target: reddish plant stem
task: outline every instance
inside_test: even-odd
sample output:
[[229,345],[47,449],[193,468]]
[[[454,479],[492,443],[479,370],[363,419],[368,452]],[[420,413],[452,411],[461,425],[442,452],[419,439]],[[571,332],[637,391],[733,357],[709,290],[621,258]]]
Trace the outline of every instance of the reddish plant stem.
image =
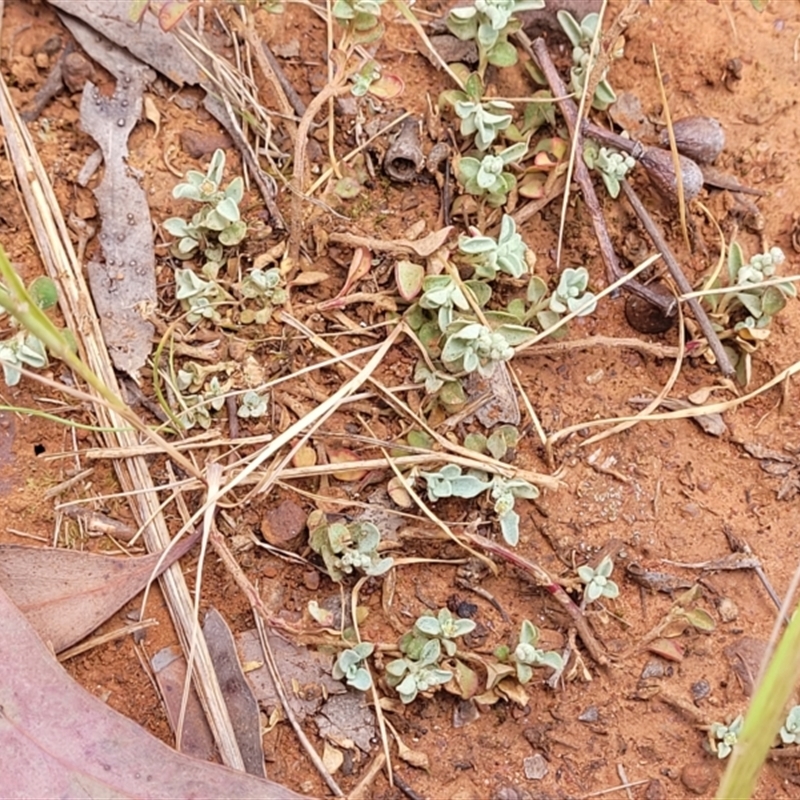
[[555,582],[547,572],[539,565],[530,561],[497,543],[476,534],[464,534],[470,543],[490,554],[497,556],[532,576],[537,583],[545,588],[561,605],[574,621],[574,625],[589,654],[599,665],[604,666],[608,665],[609,661],[602,646],[592,632],[586,617],[561,586]]

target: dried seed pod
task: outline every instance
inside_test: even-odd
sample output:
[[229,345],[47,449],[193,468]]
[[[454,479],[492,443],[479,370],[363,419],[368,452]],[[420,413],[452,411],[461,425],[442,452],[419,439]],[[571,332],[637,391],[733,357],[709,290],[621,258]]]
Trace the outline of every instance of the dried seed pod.
[[425,162],[425,157],[421,148],[419,129],[419,120],[409,116],[403,123],[401,129],[388,148],[385,154],[383,166],[384,172],[393,180],[403,183],[409,183],[416,179]]
[[[672,200],[677,200],[677,181],[673,161],[673,156],[670,151],[658,148],[647,148],[639,159],[640,164],[645,168],[651,180],[665,197]],[[703,185],[703,176],[702,172],[696,163],[683,155],[679,155],[684,195],[686,201],[693,199],[698,195]]]
[[[673,127],[677,148],[679,152],[700,164],[709,164],[716,160],[725,145],[725,135],[721,124],[716,118],[705,116],[691,116],[676,121]],[[665,128],[660,135],[660,142],[662,146],[669,148],[669,137],[668,132]]]

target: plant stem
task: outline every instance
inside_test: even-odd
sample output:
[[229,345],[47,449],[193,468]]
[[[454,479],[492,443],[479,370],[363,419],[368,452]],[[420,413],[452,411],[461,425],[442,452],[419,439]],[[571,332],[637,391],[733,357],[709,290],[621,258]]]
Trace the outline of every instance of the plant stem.
[[[661,254],[667,266],[672,277],[682,294],[691,294],[692,288],[682,271],[675,257],[654,221],[627,180],[623,178],[619,181],[623,192],[636,213],[639,217],[657,249]],[[703,307],[696,297],[690,297],[687,301],[695,319],[703,332],[722,372],[727,377],[731,377],[736,374],[728,356]]]
[[578,633],[592,658],[601,666],[606,666],[609,662],[602,646],[594,636],[589,626],[587,618],[559,584],[557,584],[541,566],[496,543],[477,534],[463,534],[469,542],[489,553],[498,556],[531,575],[539,585],[544,586],[547,590],[561,605],[573,620]]

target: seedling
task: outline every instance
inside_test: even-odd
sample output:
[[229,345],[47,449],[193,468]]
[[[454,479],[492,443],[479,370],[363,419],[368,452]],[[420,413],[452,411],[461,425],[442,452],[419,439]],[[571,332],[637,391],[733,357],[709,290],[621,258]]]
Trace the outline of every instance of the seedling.
[[181,306],[186,313],[186,318],[189,324],[196,324],[205,318],[218,323],[221,319],[217,306],[228,298],[227,293],[214,281],[205,280],[190,269],[184,269],[178,268],[175,273],[176,288],[175,295]]
[[351,649],[345,650],[339,655],[332,669],[332,677],[337,680],[345,679],[348,685],[362,692],[366,691],[372,686],[372,682],[369,670],[364,665],[374,650],[374,644],[367,642],[361,642]]
[[546,667],[558,671],[563,667],[563,660],[560,654],[553,651],[544,651],[536,647],[539,637],[539,630],[527,619],[522,622],[519,641],[511,657],[516,669],[517,680],[522,684],[526,684],[533,678],[533,667]]
[[504,540],[511,546],[516,546],[519,539],[519,516],[514,509],[515,498],[536,499],[539,495],[539,489],[526,481],[519,479],[506,479],[496,475],[492,482],[491,496],[494,501],[494,509],[497,514]]
[[[581,95],[591,64],[590,50],[600,19],[599,14],[591,13],[585,16],[580,23],[567,11],[562,9],[557,12],[557,18],[562,28],[573,46],[572,56],[573,60],[573,66],[571,70],[571,87],[574,92]],[[616,101],[616,96],[606,78],[607,68],[603,73],[596,87],[592,101],[592,107],[598,110],[603,110]]]
[[355,522],[348,524],[338,522],[329,524],[322,514],[321,525],[317,514],[309,518],[309,526],[312,530],[309,543],[312,549],[322,557],[329,575],[335,582],[340,582],[346,574],[351,574],[355,569],[369,576],[380,576],[393,566],[392,557],[381,558],[377,551],[381,537],[379,529],[370,522]]
[[491,376],[499,363],[510,360],[514,354],[514,347],[536,334],[529,328],[509,323],[500,325],[494,329],[487,327],[481,323],[458,319],[449,325],[445,332],[446,340],[441,353],[441,358],[446,368],[452,372],[476,372],[485,377]]
[[448,29],[461,40],[475,39],[479,52],[479,74],[483,74],[488,64],[502,67],[514,65],[517,61],[517,51],[508,41],[508,35],[518,30],[521,24],[512,15],[519,11],[541,9],[545,5],[544,0],[475,0],[474,5],[456,8],[451,11],[447,19]]
[[448,464],[436,472],[421,472],[421,477],[426,480],[428,497],[432,502],[449,497],[473,498],[490,488],[491,483],[485,480],[485,475],[469,473],[463,475],[460,465]]
[[[752,354],[757,350],[759,344],[769,338],[772,318],[785,307],[788,298],[797,296],[797,290],[794,284],[788,281],[759,288],[758,283],[774,278],[777,268],[786,260],[782,250],[776,247],[765,253],[757,255],[746,261],[741,246],[733,241],[728,252],[727,274],[729,291],[704,295],[702,299],[711,307],[710,318],[736,368],[739,381],[745,386],[749,381]],[[718,288],[718,281],[713,282],[712,289]]]
[[[39,369],[46,367],[48,363],[46,348],[42,341],[32,333],[24,331],[18,331],[5,340],[0,341],[0,360],[6,385],[10,387],[17,385],[21,379],[20,367],[28,367]],[[51,279],[43,276],[36,279],[28,285],[27,292],[37,307],[42,310],[47,310],[56,305],[58,298],[57,287]],[[0,285],[0,292],[5,300],[9,294],[4,287]],[[0,307],[0,316],[5,313],[4,307]]]
[[496,154],[487,154],[480,159],[470,156],[464,157],[459,160],[456,171],[458,179],[468,193],[480,197],[485,197],[487,203],[492,207],[502,206],[506,201],[509,193],[516,187],[516,179],[513,174],[505,170],[506,166],[523,158],[527,152],[527,143],[520,142]]
[[237,410],[237,416],[244,419],[251,418],[258,418],[266,413],[268,405],[267,398],[251,390],[244,393],[241,397],[239,406]]
[[584,161],[590,169],[594,169],[600,172],[603,181],[610,196],[616,200],[620,191],[620,182],[635,165],[635,161],[630,155],[626,155],[605,147],[598,147],[594,142],[587,142],[584,148]]
[[619,595],[619,586],[610,578],[614,565],[609,555],[605,555],[596,568],[592,568],[588,565],[583,565],[577,569],[580,580],[585,584],[584,595],[585,603],[590,603],[602,597],[613,599]]
[[45,346],[37,337],[24,331],[20,331],[0,343],[0,360],[6,385],[10,387],[17,385],[21,378],[20,368],[24,366],[39,369],[46,367],[48,362]]
[[794,706],[788,713],[784,723],[779,732],[781,740],[784,744],[800,744],[800,706]]
[[562,273],[558,285],[549,302],[549,309],[558,314],[563,314],[577,312],[577,316],[585,316],[594,312],[596,308],[595,294],[587,291],[589,277],[588,272],[583,266],[577,268],[566,268]]
[[713,752],[715,752],[719,759],[724,759],[731,753],[734,746],[737,742],[743,725],[743,718],[740,714],[728,725],[715,722],[710,726],[711,746]]
[[267,323],[271,317],[275,306],[284,304],[288,296],[286,290],[283,286],[283,280],[279,269],[275,267],[267,270],[252,269],[245,277],[238,287],[242,297],[259,301],[262,307],[257,310],[247,308],[242,311],[239,318],[244,325],[252,322],[263,325]]
[[497,476],[488,481],[485,474],[474,471],[463,474],[460,466],[448,464],[437,472],[420,472],[421,477],[426,480],[428,498],[433,502],[439,499],[451,497],[473,498],[485,491],[491,490],[491,495],[505,541],[512,546],[517,544],[519,536],[519,516],[514,510],[515,498],[535,499],[540,494],[536,487],[521,479],[507,479]]
[[383,26],[380,22],[381,7],[386,0],[335,0],[332,10],[333,15],[340,24],[347,29],[354,42],[364,44],[377,40],[383,33]]
[[400,78],[394,75],[383,75],[381,67],[376,60],[368,60],[358,72],[351,76],[352,83],[351,94],[356,97],[362,97],[368,93],[382,100],[392,99],[402,93],[405,85]]
[[414,632],[420,634],[427,638],[439,640],[447,655],[451,657],[455,655],[457,648],[454,639],[458,638],[472,632],[477,625],[473,620],[454,617],[448,609],[444,608],[439,610],[438,615],[424,615],[418,618],[414,626]]
[[475,266],[475,275],[479,278],[494,280],[499,270],[516,278],[522,277],[528,270],[526,259],[528,248],[517,231],[515,222],[511,216],[503,214],[500,231],[497,239],[483,235],[475,228],[470,229],[471,236],[461,236],[458,243],[460,252],[467,256],[467,260]]
[[[456,311],[469,311],[470,305],[462,289],[450,275],[433,275],[425,277],[422,283],[423,293],[419,301],[419,306],[425,310],[437,310],[437,322],[440,332],[446,330],[453,320]],[[475,281],[466,281],[463,286],[472,293],[475,302],[480,308],[488,301],[491,295],[491,289],[485,284]]]
[[441,644],[439,639],[430,639],[423,646],[418,658],[405,657],[393,660],[386,665],[386,679],[388,684],[396,690],[403,704],[409,704],[416,698],[419,693],[426,693],[448,682],[453,676],[452,672],[438,667],[438,663],[441,656]]
[[220,187],[225,165],[225,152],[219,148],[213,155],[206,174],[193,170],[187,171],[185,183],[180,183],[173,188],[173,196],[177,199],[187,199],[202,203],[202,208],[188,221],[175,216],[164,221],[164,228],[177,239],[172,248],[173,256],[182,259],[192,258],[200,251],[209,262],[218,263],[222,261],[224,247],[234,246],[243,240],[247,232],[247,226],[240,216],[239,205],[242,199],[244,186],[242,178],[237,175],[223,191]]

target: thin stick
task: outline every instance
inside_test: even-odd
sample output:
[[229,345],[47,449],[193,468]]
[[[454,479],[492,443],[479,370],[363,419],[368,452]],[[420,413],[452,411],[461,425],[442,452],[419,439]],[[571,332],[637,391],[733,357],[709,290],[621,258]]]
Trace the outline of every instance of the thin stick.
[[292,185],[293,191],[291,207],[290,233],[287,251],[292,264],[296,268],[299,262],[303,219],[302,207],[305,194],[306,174],[306,158],[307,138],[313,121],[327,101],[350,90],[345,84],[347,74],[343,67],[337,71],[333,82],[327,84],[311,101],[299,124],[295,146]]
[[265,658],[265,662],[287,718],[307,754],[317,770],[329,788],[336,797],[344,797],[344,794],[308,739],[291,708],[286,690],[276,664],[272,650],[261,615],[254,610],[253,614]]
[[[575,178],[581,189],[592,223],[606,269],[609,282],[617,281],[624,273],[619,263],[605,223],[597,196],[587,167],[582,158],[577,158],[575,162]],[[553,95],[563,99],[558,100],[559,109],[566,122],[572,137],[579,138],[578,113],[574,101],[567,97],[566,89],[549,55],[544,39],[538,38],[532,44],[533,53],[549,84]],[[631,281],[626,285],[628,290],[635,293],[662,310],[666,316],[672,316],[675,312],[675,302],[673,298],[666,297],[639,283]]]
[[[691,295],[692,287],[682,271],[675,257],[654,221],[627,180],[623,178],[620,183],[623,192],[647,231],[655,246],[661,254],[669,270],[671,276],[683,295]],[[694,317],[705,336],[723,374],[727,377],[735,376],[735,370],[728,357],[704,309],[698,299],[690,296],[687,301]]]

